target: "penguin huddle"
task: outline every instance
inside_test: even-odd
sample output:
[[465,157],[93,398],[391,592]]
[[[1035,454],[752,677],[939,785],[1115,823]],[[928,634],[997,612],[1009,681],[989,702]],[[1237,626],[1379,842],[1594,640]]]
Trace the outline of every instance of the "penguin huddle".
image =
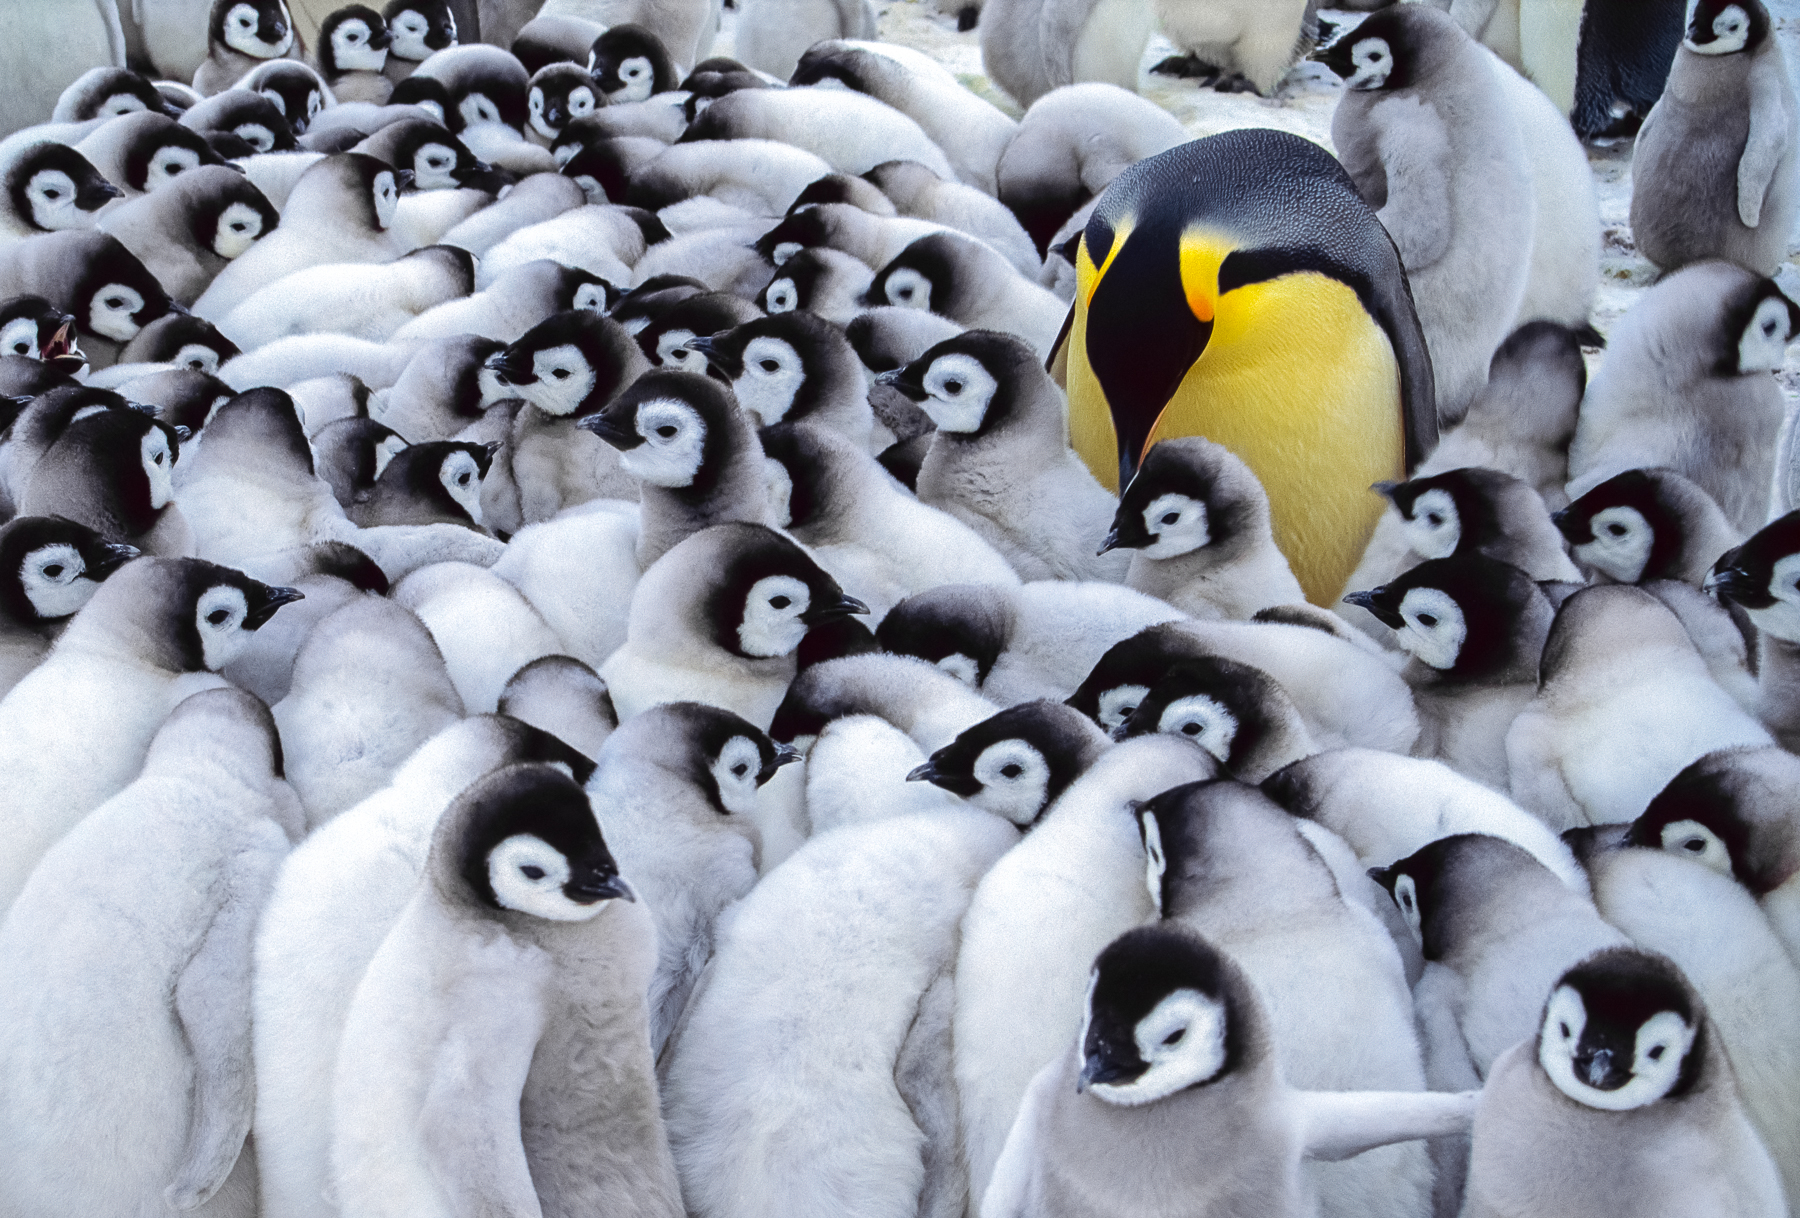
[[[921,50],[881,40],[871,4],[744,0],[722,58],[713,2],[156,0],[121,8],[109,42],[0,141],[0,1107],[0,1214],[356,1218],[477,1213],[665,1218],[1493,1218],[1800,1215],[1800,464],[1783,372],[1800,320],[1783,275],[1795,213],[1795,98],[1763,0],[1698,0],[1685,20],[1604,0],[1355,6],[1368,17],[1226,0],[953,6],[1018,118]],[[1307,54],[1343,80],[1326,146],[1267,126],[1192,133],[1136,90],[1143,46],[1158,23],[1182,53],[1157,70],[1267,97]],[[1635,140],[1628,235],[1660,275],[1601,336],[1601,199],[1582,143]]]

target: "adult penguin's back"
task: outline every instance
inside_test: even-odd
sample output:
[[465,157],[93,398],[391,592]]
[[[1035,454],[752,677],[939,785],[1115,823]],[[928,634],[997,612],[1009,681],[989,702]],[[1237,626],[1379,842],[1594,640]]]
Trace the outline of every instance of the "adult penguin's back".
[[1433,372],[1396,247],[1335,158],[1297,135],[1251,128],[1196,140],[1140,162],[1114,180],[1095,207],[1077,256],[1078,285],[1070,325],[1051,366],[1066,377],[1073,446],[1103,484],[1118,490],[1157,439],[1200,434],[1229,448],[1252,468],[1269,493],[1275,538],[1311,600],[1321,603],[1334,596],[1357,561],[1383,506],[1369,485],[1401,476],[1437,443]]

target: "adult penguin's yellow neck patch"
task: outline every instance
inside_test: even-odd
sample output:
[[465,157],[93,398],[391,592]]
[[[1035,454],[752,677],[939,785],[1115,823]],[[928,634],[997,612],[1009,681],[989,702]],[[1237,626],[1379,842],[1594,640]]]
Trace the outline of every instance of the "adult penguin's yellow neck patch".
[[1238,248],[1237,240],[1222,232],[1201,228],[1189,228],[1182,233],[1178,247],[1180,278],[1188,307],[1200,322],[1212,323],[1217,315],[1219,291],[1219,271],[1226,258]]

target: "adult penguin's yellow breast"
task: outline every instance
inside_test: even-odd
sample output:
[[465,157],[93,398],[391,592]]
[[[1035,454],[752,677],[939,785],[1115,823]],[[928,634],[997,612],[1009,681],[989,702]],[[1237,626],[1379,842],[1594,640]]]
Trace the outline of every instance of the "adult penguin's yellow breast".
[[[1385,504],[1368,489],[1376,481],[1404,478],[1404,441],[1398,401],[1399,370],[1390,341],[1349,285],[1321,273],[1302,271],[1239,287],[1215,300],[1212,337],[1151,429],[1150,442],[1177,436],[1202,435],[1231,449],[1255,471],[1269,495],[1276,541],[1312,602],[1332,604],[1348,578]],[[1184,282],[1189,263],[1216,283],[1217,263],[1183,242]]]

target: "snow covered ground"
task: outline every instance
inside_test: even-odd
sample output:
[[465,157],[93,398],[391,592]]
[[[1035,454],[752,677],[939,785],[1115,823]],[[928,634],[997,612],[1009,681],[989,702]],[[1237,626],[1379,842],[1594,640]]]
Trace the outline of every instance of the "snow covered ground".
[[[1160,35],[1152,39],[1140,66],[1140,92],[1176,116],[1196,137],[1244,127],[1261,126],[1291,131],[1331,149],[1330,127],[1341,84],[1319,64],[1302,63],[1286,80],[1275,97],[1267,99],[1248,94],[1220,94],[1188,82],[1150,74],[1148,68],[1176,50]],[[1657,270],[1635,250],[1629,227],[1632,143],[1627,141],[1610,148],[1589,148],[1589,160],[1599,187],[1600,216],[1604,234],[1601,289],[1592,321],[1603,334],[1655,278]],[[954,18],[937,13],[928,0],[877,0],[881,38],[923,50],[952,70],[965,85],[1016,117],[1021,109],[989,82],[983,70],[977,31],[957,33]],[[1800,0],[1767,0],[1791,74],[1800,83]],[[1779,376],[1792,403],[1800,404],[1800,345],[1790,347],[1787,367]],[[1354,25],[1365,15],[1326,8],[1320,16],[1344,29]],[[1800,269],[1793,262],[1800,249],[1798,227],[1783,282],[1800,291]],[[724,27],[713,54],[731,55],[734,13],[727,9]],[[1600,355],[1590,355],[1590,366],[1597,366]]]

